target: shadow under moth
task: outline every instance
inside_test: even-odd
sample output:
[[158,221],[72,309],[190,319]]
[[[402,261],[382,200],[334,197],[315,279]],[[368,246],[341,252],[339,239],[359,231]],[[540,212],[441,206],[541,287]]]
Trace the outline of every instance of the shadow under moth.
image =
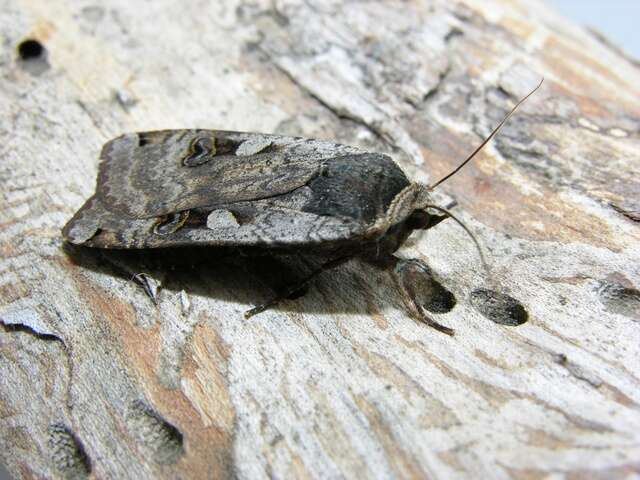
[[450,217],[466,229],[482,254],[478,244],[467,228],[447,210],[433,204],[430,192],[464,166],[492,138],[520,104],[539,86],[517,103],[496,128],[468,158],[444,178],[432,185],[411,182],[391,158],[385,154],[365,152],[357,148],[323,141],[266,134],[191,129],[128,133],[107,142],[101,152],[96,191],[63,228],[63,236],[69,243],[90,247],[114,249],[138,249],[189,246],[232,247],[255,249],[263,253],[292,252],[302,255],[321,255],[326,261],[304,278],[298,280],[277,297],[246,312],[245,318],[258,313],[299,292],[318,274],[356,257],[394,273],[402,290],[405,305],[414,317],[444,333],[452,335],[453,330],[434,321],[418,302],[414,285],[415,275],[428,274],[429,268],[419,259],[402,259],[393,255],[415,229],[430,229]]

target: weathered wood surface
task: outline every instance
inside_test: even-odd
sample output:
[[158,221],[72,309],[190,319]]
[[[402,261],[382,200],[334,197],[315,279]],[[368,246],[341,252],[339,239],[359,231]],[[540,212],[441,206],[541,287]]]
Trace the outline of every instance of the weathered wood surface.
[[[301,477],[324,478],[629,478],[640,473],[640,69],[611,47],[535,2],[498,0],[346,2],[259,1],[179,2],[0,0],[0,96],[0,458],[17,478],[222,478]],[[320,278],[306,296],[245,322],[241,312],[271,294],[252,267],[215,255],[198,260],[68,250],[61,243],[60,228],[93,190],[99,150],[104,141],[129,130],[196,127],[271,132],[335,140],[391,153],[414,179],[435,180],[455,166],[542,75],[545,84],[478,159],[440,189],[437,199],[443,206],[458,201],[454,210],[486,245],[496,284],[490,285],[466,236],[453,222],[409,240],[401,254],[425,259],[457,299],[457,306],[437,319],[458,331],[453,339],[408,318],[392,278],[356,261]],[[508,292],[525,306],[530,320],[517,328],[500,325],[481,315],[482,301],[470,294],[480,287]],[[47,59],[17,60],[15,47],[25,37],[38,38],[47,48]],[[161,282],[156,306],[132,277],[142,271]]]

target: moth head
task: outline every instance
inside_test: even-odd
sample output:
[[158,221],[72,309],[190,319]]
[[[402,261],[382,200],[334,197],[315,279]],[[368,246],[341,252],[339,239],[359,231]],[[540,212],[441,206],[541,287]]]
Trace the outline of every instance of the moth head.
[[425,184],[419,183],[414,183],[411,187],[411,193],[399,201],[406,204],[398,209],[403,212],[406,217],[404,224],[409,231],[416,230],[425,230],[431,228],[441,222],[447,216],[432,213],[429,209],[433,204],[433,200],[431,196],[431,187]]
[[435,215],[427,210],[432,201],[429,194],[429,186],[419,183],[411,183],[396,195],[383,216],[379,217],[371,229],[371,236],[376,239],[378,246],[378,251],[391,253],[401,246],[414,230],[430,228],[443,220],[446,216]]
[[400,246],[414,230],[427,230],[437,225],[448,217],[456,223],[461,226],[475,244],[484,267],[488,273],[488,268],[480,245],[471,230],[458,218],[446,209],[434,204],[430,194],[433,187],[418,182],[410,185],[398,194],[390,206],[386,220],[389,227],[385,235],[387,241],[394,249]]
[[[480,244],[470,229],[458,218],[448,210],[437,205],[430,203],[429,197],[425,196],[423,201],[421,201],[405,221],[406,229],[409,233],[413,230],[420,229],[425,230],[433,227],[449,217],[463,229],[473,242],[477,250],[484,269],[490,277],[490,272]],[[434,211],[440,212],[438,214],[431,213]],[[431,188],[427,187],[428,191]]]

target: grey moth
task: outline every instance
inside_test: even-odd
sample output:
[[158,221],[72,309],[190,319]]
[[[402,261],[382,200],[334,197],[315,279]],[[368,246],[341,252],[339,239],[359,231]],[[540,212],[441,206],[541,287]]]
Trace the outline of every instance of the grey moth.
[[389,156],[331,142],[267,134],[191,129],[128,133],[107,142],[101,152],[96,191],[63,228],[63,237],[72,244],[109,249],[143,249],[187,246],[234,247],[264,252],[294,252],[301,255],[320,255],[327,260],[308,276],[293,283],[284,294],[248,311],[246,317],[256,314],[299,290],[316,275],[355,257],[385,269],[392,270],[399,280],[406,306],[415,317],[444,333],[452,334],[453,330],[432,320],[419,303],[414,287],[416,275],[429,274],[429,269],[422,261],[397,258],[394,254],[414,230],[431,228],[453,215],[433,203],[430,192],[470,160],[533,91],[518,103],[486,140],[452,173],[432,186],[411,181]]

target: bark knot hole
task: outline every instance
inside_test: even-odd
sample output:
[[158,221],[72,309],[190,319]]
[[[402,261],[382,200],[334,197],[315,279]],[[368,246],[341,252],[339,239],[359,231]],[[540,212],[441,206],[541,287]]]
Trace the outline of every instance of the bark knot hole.
[[447,313],[453,309],[457,301],[453,293],[444,287],[435,277],[431,269],[421,262],[414,264],[414,268],[407,269],[405,275],[408,283],[411,287],[411,290],[415,292],[417,302],[425,308],[429,312],[438,314]]
[[33,39],[26,39],[19,43],[17,49],[20,59],[25,61],[30,60],[37,59],[43,56],[45,49],[43,45],[37,40]]
[[127,424],[132,434],[142,445],[144,450],[146,450],[154,461],[160,464],[166,465],[175,463],[184,453],[183,440],[183,435],[178,429],[163,418],[154,410],[143,402],[138,400],[130,405],[126,418]]
[[506,294],[491,290],[485,289],[476,289],[471,294],[471,305],[484,316],[496,323],[509,326],[518,326],[528,321],[528,313],[522,304],[517,300]]
[[625,316],[635,321],[640,321],[640,291],[634,288],[627,287],[616,283],[603,283],[599,290],[599,294],[600,300],[604,305],[607,311]]
[[425,300],[423,305],[430,313],[447,313],[453,309],[457,302],[453,293],[447,289],[435,279],[431,278],[422,293]]
[[68,478],[81,479],[89,477],[91,470],[91,463],[80,440],[75,436],[71,430],[64,425],[57,423],[49,426],[48,431],[48,444],[52,461],[55,468],[63,478]]
[[47,53],[45,47],[38,40],[32,39],[25,39],[17,45],[18,65],[24,70],[34,76],[39,76],[49,69],[49,64],[47,60]]

